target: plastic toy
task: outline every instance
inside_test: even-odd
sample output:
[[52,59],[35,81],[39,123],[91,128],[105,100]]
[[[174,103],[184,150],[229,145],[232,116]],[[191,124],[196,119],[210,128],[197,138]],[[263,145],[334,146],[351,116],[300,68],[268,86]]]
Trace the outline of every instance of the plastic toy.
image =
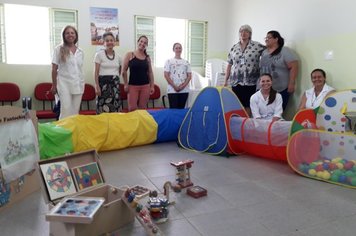
[[158,197],[158,195],[157,191],[151,191],[149,195],[150,197],[148,201],[148,205],[147,207],[150,213],[150,215],[156,224],[157,223],[163,223],[167,221],[169,212],[168,207],[171,203],[169,201],[166,197]]
[[190,178],[190,169],[194,161],[190,160],[184,160],[186,161],[181,161],[176,163],[174,162],[169,163],[176,168],[177,172],[176,174],[177,176],[176,182],[177,181],[179,186],[183,188],[185,188],[193,185]]
[[[356,149],[355,123],[356,113],[356,90],[347,90],[336,92],[326,97],[319,107],[313,110],[308,109],[298,112],[293,121],[290,138],[288,142],[287,157],[288,162],[291,168],[300,174],[307,177],[332,183],[352,188],[356,188],[356,159],[354,154]],[[311,125],[303,125],[305,124],[313,124]]]

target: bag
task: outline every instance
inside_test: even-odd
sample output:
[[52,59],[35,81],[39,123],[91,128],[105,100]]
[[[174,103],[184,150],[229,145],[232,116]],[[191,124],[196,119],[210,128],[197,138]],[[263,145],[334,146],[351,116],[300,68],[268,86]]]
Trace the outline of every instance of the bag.
[[60,112],[60,100],[58,94],[55,94],[55,103],[52,111],[56,114],[56,119],[59,120]]

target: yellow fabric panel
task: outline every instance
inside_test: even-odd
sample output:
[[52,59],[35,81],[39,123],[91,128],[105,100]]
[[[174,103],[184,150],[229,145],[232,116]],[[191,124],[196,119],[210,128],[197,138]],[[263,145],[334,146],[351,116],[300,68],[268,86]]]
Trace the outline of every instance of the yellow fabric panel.
[[121,113],[117,114],[113,113],[106,114],[110,117],[108,123],[109,132],[107,132],[107,139],[105,143],[101,147],[100,151],[104,151],[113,150],[112,147],[115,147],[115,149],[122,149],[127,147],[136,146],[153,143],[157,138],[158,125],[150,114],[145,110],[138,110],[128,113]]
[[98,115],[78,115],[66,118],[56,122],[56,124],[72,131],[72,139],[75,152],[88,150],[93,148],[99,151],[106,151],[126,148],[126,147],[142,145],[151,143],[155,141],[157,137],[157,132],[158,128],[157,124],[151,115],[146,110],[138,110],[130,113],[105,113]]

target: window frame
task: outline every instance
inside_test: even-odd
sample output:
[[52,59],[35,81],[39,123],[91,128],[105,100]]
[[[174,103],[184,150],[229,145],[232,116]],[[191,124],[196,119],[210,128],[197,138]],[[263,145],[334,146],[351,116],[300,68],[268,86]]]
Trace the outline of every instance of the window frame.
[[2,4],[0,4],[0,63],[5,63],[6,61],[6,48],[5,31],[4,12],[4,5]]
[[[67,25],[71,25],[78,29],[78,14],[77,10],[65,9],[53,8],[49,8],[50,38],[50,43],[51,47],[50,50],[51,55],[53,54],[54,48],[62,42],[62,38],[61,33],[62,35],[62,29]],[[58,13],[72,13],[74,21],[70,22],[66,21],[61,21],[61,19],[56,20],[56,14],[60,14]]]
[[[206,21],[189,20],[185,19],[186,23],[186,27],[187,31],[185,36],[187,44],[187,48],[184,49],[186,52],[187,57],[192,67],[205,67],[205,63],[207,55],[207,32],[208,22]],[[151,61],[156,64],[156,31],[156,20],[155,22],[156,17],[150,16],[134,15],[135,32],[135,36],[134,38],[135,42],[135,46],[137,41],[140,36],[144,35],[148,36],[149,40],[149,48],[146,50],[151,57]],[[148,24],[144,27],[138,26],[138,21],[142,20],[151,20],[152,24]],[[195,40],[201,40],[202,42],[200,45],[200,50],[194,47],[196,45],[192,42]],[[201,32],[195,31],[193,30],[197,29],[193,27],[193,24],[200,24],[202,28]],[[196,63],[195,56],[196,54],[201,55],[201,59]],[[146,26],[146,31],[140,30],[143,28],[145,29]]]
[[[207,52],[207,23],[206,21],[202,21],[188,20],[188,28],[187,26],[188,31],[187,35],[188,49],[187,48],[188,54],[188,59],[192,67],[205,67],[205,64]],[[195,43],[194,45],[193,41],[195,41],[199,40],[203,42],[199,45],[202,48],[195,48]],[[195,31],[196,27],[193,27],[194,24],[198,26],[199,24],[202,29],[200,33],[197,29],[197,31]],[[195,55],[200,55],[200,62],[195,60]]]
[[[155,17],[145,16],[135,15],[135,44],[135,48],[137,48],[137,42],[140,36],[144,35],[148,37],[149,42],[148,46],[146,50],[148,55],[150,56],[151,60],[151,61],[154,65],[156,61],[156,39],[155,34],[156,30],[155,26],[156,22]],[[139,24],[139,22],[145,23],[143,24]]]
[[[50,29],[49,30],[50,47],[48,52],[50,53],[50,57],[52,56],[54,49],[57,45],[61,43],[62,38],[61,33],[62,30],[65,25],[71,25],[78,29],[78,11],[71,9],[63,9],[57,8],[43,7],[48,9],[49,13],[48,21]],[[0,63],[7,64],[6,51],[6,40],[5,29],[6,25],[5,24],[5,4],[0,3]],[[60,19],[56,19],[56,13],[65,13],[72,14],[73,21],[65,21]],[[27,5],[35,7],[37,6],[29,5]],[[27,4],[19,4],[21,5],[25,5]]]

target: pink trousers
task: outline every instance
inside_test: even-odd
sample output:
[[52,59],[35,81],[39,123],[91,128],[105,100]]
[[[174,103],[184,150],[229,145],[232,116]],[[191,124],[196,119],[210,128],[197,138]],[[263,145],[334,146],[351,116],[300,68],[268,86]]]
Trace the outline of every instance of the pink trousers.
[[128,109],[129,111],[133,111],[139,109],[143,109],[147,108],[147,104],[149,100],[150,94],[150,84],[146,84],[148,85],[129,85],[128,92]]

